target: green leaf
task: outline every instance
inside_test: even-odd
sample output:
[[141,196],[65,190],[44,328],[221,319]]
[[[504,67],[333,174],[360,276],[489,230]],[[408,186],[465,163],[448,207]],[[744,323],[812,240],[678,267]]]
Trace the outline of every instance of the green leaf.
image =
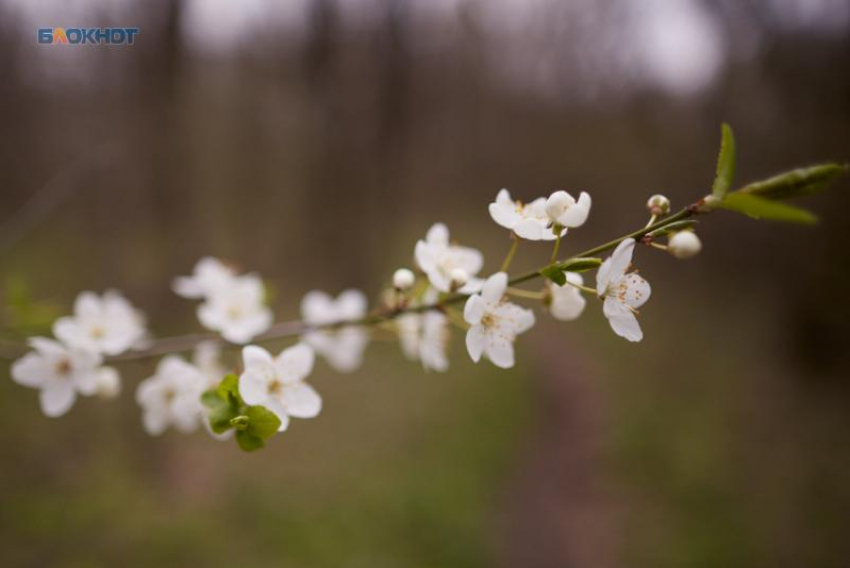
[[563,286],[566,282],[566,277],[563,269],[558,263],[547,266],[538,272],[544,277],[550,280],[559,286]]
[[247,427],[247,432],[262,439],[268,439],[276,433],[281,425],[281,420],[272,412],[262,406],[252,406],[247,409],[248,424]]
[[810,195],[820,192],[830,185],[833,181],[848,172],[848,165],[828,163],[789,171],[758,182],[750,183],[739,191],[767,199],[780,200]]
[[719,207],[747,215],[753,218],[803,224],[812,224],[817,222],[817,217],[809,211],[782,203],[765,199],[747,193],[735,192],[728,195],[724,201],[718,204]]
[[664,236],[668,234],[691,228],[699,222],[695,220],[680,220],[682,221],[677,221],[648,233],[647,236],[651,238],[656,238]]
[[718,157],[717,168],[712,190],[712,195],[718,200],[723,200],[731,187],[735,172],[735,140],[731,127],[727,124],[723,122],[721,130],[721,145]]
[[225,376],[217,388],[218,395],[224,400],[227,400],[232,397],[239,405],[242,401],[238,389],[238,376],[232,373]]
[[236,439],[239,446],[244,452],[252,452],[262,448],[265,446],[263,439],[252,434],[245,430],[236,430]]
[[591,257],[575,257],[567,260],[560,264],[561,271],[574,272],[582,272],[598,268],[602,263],[602,259]]

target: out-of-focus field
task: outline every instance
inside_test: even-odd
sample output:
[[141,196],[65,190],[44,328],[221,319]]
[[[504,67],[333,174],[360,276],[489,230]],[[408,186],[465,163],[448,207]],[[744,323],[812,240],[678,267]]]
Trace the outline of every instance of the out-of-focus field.
[[[353,375],[336,375],[322,362],[310,380],[324,397],[323,413],[315,420],[297,420],[264,451],[248,456],[203,434],[146,437],[132,393],[154,362],[123,364],[124,392],[117,402],[81,399],[68,415],[54,421],[40,415],[35,392],[15,385],[0,366],[0,565],[11,566],[279,565],[296,567],[567,566],[593,567],[844,566],[848,557],[850,358],[850,304],[843,301],[850,270],[845,231],[850,185],[844,179],[828,194],[805,201],[823,217],[817,228],[770,225],[718,212],[698,226],[706,249],[685,263],[654,250],[638,248],[636,262],[654,290],[640,317],[647,339],[635,346],[614,336],[593,301],[577,323],[555,323],[539,311],[539,325],[518,341],[518,368],[508,372],[469,362],[460,331],[455,331],[447,374],[423,373],[383,332],[369,348],[365,366]],[[499,67],[483,24],[461,14],[436,28],[387,22],[352,29],[320,12],[296,39],[264,36],[227,55],[197,54],[174,20],[173,1],[138,9],[145,30],[136,49],[48,52],[31,46],[18,12],[6,7],[0,26],[0,236],[1,338],[12,342],[43,332],[52,316],[68,312],[79,290],[117,287],[148,314],[153,331],[160,336],[197,330],[193,304],[172,294],[168,282],[207,253],[230,259],[268,279],[278,320],[297,318],[299,298],[310,289],[362,288],[374,300],[396,267],[410,264],[414,244],[435,220],[447,222],[453,237],[486,253],[486,272],[497,270],[510,240],[490,219],[486,207],[502,186],[525,200],[559,189],[590,192],[595,200],[589,222],[564,240],[564,256],[642,226],[647,196],[661,191],[680,207],[710,190],[721,120],[732,122],[738,138],[740,182],[818,161],[850,159],[850,74],[836,66],[850,55],[848,35],[780,29],[768,19],[729,11],[730,2],[706,9],[724,30],[725,64],[711,83],[685,96],[610,76],[594,84],[583,58],[592,56],[556,30],[573,28],[554,6],[544,27],[514,46],[533,61],[562,61],[561,81],[534,83]],[[515,271],[545,263],[547,246],[523,243]],[[602,19],[587,34],[616,37],[618,28]],[[756,28],[762,43],[746,52],[738,38]],[[423,29],[436,43],[423,49]]]

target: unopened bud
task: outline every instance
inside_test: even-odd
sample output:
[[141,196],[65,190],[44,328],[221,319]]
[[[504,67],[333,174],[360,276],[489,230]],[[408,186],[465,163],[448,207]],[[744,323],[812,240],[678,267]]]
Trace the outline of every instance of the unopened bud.
[[663,195],[657,194],[648,199],[647,206],[651,214],[656,216],[665,215],[670,211],[670,200]]
[[120,392],[121,387],[120,376],[117,370],[111,367],[103,367],[97,370],[95,377],[96,391],[97,395],[103,398],[110,399],[117,397]]
[[393,276],[393,286],[398,290],[408,290],[415,282],[415,274],[410,270],[406,268],[401,268],[396,270]]
[[675,233],[669,237],[667,248],[669,253],[679,259],[687,259],[692,257],[699,253],[702,247],[699,237],[692,231],[685,230]]
[[469,274],[464,269],[458,268],[452,269],[449,275],[450,279],[451,289],[454,291],[464,286],[468,282],[469,278]]

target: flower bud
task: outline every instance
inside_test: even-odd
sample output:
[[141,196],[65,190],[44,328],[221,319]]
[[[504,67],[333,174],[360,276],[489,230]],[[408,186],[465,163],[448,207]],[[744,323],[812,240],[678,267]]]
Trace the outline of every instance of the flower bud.
[[660,194],[656,194],[649,198],[647,203],[647,207],[652,215],[660,216],[661,215],[666,215],[670,209],[670,202],[668,198]]
[[96,390],[95,391],[97,395],[103,398],[109,399],[117,397],[120,391],[121,386],[119,373],[113,367],[103,367],[97,370],[95,377]]
[[406,268],[401,268],[396,270],[393,276],[393,286],[398,290],[408,290],[415,282],[415,276],[413,272]]
[[699,253],[702,247],[699,237],[692,231],[685,230],[675,233],[669,237],[667,246],[668,252],[678,259],[687,259],[692,257]]
[[452,291],[454,291],[464,286],[468,282],[469,278],[469,274],[464,269],[456,268],[451,270],[449,275],[450,279],[450,283]]
[[576,200],[562,189],[553,193],[547,200],[545,207],[545,211],[550,220],[554,223],[557,223],[559,218],[565,213],[567,209],[574,205]]

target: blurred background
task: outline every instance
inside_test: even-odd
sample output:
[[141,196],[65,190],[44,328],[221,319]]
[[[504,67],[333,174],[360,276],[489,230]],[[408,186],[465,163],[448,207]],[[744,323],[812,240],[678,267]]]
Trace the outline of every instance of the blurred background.
[[[500,187],[526,200],[560,189],[591,192],[595,204],[588,224],[568,236],[562,250],[573,253],[641,226],[648,196],[660,191],[681,207],[710,191],[721,121],[730,121],[738,135],[740,183],[806,164],[850,158],[850,2],[843,0],[234,0],[60,1],[0,0],[0,285],[3,289],[2,338],[11,342],[47,330],[53,317],[69,312],[78,290],[117,287],[146,312],[158,335],[197,331],[193,305],[170,292],[169,281],[206,253],[233,260],[273,282],[277,319],[292,319],[306,290],[358,287],[375,297],[396,267],[411,264],[413,245],[434,221],[446,221],[454,238],[485,251],[487,272],[496,270],[510,242],[486,211]],[[3,566],[129,566],[170,565],[332,567],[752,567],[845,566],[850,555],[850,385],[847,220],[850,185],[843,179],[833,191],[805,202],[823,217],[818,228],[771,225],[720,212],[699,227],[706,248],[697,260],[682,262],[650,249],[638,249],[637,260],[653,287],[653,298],[641,311],[646,340],[634,346],[612,334],[596,305],[570,325],[546,318],[518,343],[518,367],[509,372],[471,363],[456,331],[448,374],[425,374],[390,342],[370,345],[365,366],[349,377],[319,365],[311,380],[326,400],[321,418],[297,422],[263,452],[247,455],[204,435],[146,437],[132,393],[154,362],[124,364],[124,392],[118,401],[80,400],[68,415],[52,421],[40,414],[35,391],[16,386],[0,365],[0,552]],[[142,29],[134,46],[48,46],[36,44],[37,27],[136,26]],[[543,264],[549,248],[524,244],[515,271]]]

